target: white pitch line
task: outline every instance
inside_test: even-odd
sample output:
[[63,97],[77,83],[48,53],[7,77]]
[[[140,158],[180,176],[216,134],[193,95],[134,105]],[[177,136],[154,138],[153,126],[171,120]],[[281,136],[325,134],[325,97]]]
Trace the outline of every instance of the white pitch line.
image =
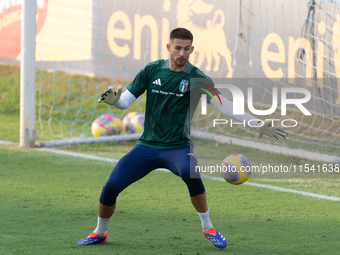
[[0,140],[0,144],[2,145],[6,145],[15,144],[15,143],[7,141]]
[[[248,185],[263,188],[265,188],[277,191],[297,194],[321,199],[336,201],[340,201],[340,198],[318,194],[307,192],[290,189],[283,188],[275,186],[261,184],[250,182],[246,182],[242,184],[244,185]],[[95,156],[87,154],[77,153],[59,150],[42,148],[37,150],[42,151],[44,151],[62,155],[66,155],[76,157],[101,161],[104,161],[112,163],[117,163],[119,160],[102,157]],[[202,174],[202,178],[213,180],[221,181],[226,182],[223,178],[206,175]],[[170,172],[169,170],[165,169],[158,169],[159,171],[163,171]]]
[[[307,192],[290,189],[284,188],[279,187],[275,186],[268,185],[255,183],[251,182],[246,182],[242,184],[244,185],[248,185],[258,187],[265,188],[277,191],[284,192],[293,193],[316,198],[329,200],[336,201],[340,201],[340,198],[336,197],[329,196],[318,194]],[[200,175],[204,178],[208,179],[221,181],[225,182],[226,181],[222,178],[206,175]]]
[[340,201],[340,198],[336,197],[329,196],[318,194],[307,192],[300,191],[296,190],[288,189],[274,186],[261,184],[249,182],[243,184],[259,187],[284,192],[293,193],[316,198],[329,200],[336,201]]
[[42,148],[37,150],[42,151],[44,151],[53,153],[58,154],[65,155],[82,158],[89,159],[97,160],[100,161],[104,161],[112,163],[117,163],[119,160],[107,158],[95,156],[87,154],[77,153],[65,151],[52,149],[51,149]]

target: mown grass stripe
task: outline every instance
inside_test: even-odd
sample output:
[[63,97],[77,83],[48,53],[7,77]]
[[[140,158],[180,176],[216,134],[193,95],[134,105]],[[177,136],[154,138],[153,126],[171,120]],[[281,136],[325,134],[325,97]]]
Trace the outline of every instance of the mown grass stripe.
[[[260,184],[252,182],[247,182],[243,184],[246,185],[269,189],[277,191],[297,194],[316,198],[321,199],[336,201],[340,201],[340,198],[318,194],[307,192],[290,189],[283,188],[275,186]],[[41,148],[40,151],[44,151],[58,154],[71,156],[76,157],[101,161],[104,161],[113,163],[117,163],[119,160],[101,157],[91,155],[87,154],[71,152],[59,150],[51,149]],[[222,178],[206,175],[202,175],[201,174],[202,178],[213,180],[222,181],[226,181]],[[164,171],[169,171],[166,169],[159,169],[157,170]]]

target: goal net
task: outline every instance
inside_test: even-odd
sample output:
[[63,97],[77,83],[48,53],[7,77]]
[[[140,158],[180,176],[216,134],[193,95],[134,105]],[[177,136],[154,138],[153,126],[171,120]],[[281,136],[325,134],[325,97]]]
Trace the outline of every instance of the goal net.
[[[211,108],[207,115],[203,116],[196,112],[194,126],[200,131],[209,132],[209,139],[220,140],[252,147],[320,161],[338,162],[340,135],[340,117],[340,82],[338,78],[340,74],[339,56],[340,29],[339,4],[335,1],[248,1],[239,1],[240,6],[239,13],[238,38],[233,57],[233,74],[229,84],[237,84],[247,95],[247,89],[252,87],[254,107],[259,110],[269,110],[276,95],[273,95],[273,88],[278,88],[278,101],[283,101],[279,89],[302,88],[311,92],[311,99],[304,105],[312,115],[306,115],[296,107],[288,106],[286,113],[282,114],[280,103],[274,112],[265,116],[256,116],[262,119],[266,118],[277,120],[273,123],[278,125],[282,123],[288,126],[289,137],[282,146],[267,146],[271,142],[269,138],[261,139],[265,144],[258,143],[260,137],[250,129],[239,125],[230,126],[230,120],[227,124],[213,126],[213,119],[226,119],[218,111]],[[300,93],[290,93],[290,98],[297,99],[303,97]],[[198,137],[204,137],[204,133],[199,133]]]
[[[129,109],[122,111],[96,101],[108,86],[127,86],[141,68],[151,61],[168,57],[166,46],[170,30],[177,27],[187,27],[194,35],[195,51],[189,60],[211,77],[222,83],[238,85],[245,95],[245,108],[248,113],[247,96],[249,86],[253,88],[253,106],[258,110],[271,109],[274,87],[278,88],[278,105],[272,113],[264,116],[254,115],[262,119],[267,118],[278,120],[274,124],[298,125],[289,128],[289,139],[279,147],[286,149],[297,149],[322,154],[339,155],[340,149],[339,121],[340,107],[340,19],[338,14],[340,7],[336,1],[328,0],[319,1],[301,0],[228,0],[224,1],[210,0],[151,0],[147,2],[139,0],[122,1],[86,0],[39,0],[37,5],[36,50],[36,141],[47,144],[54,140],[92,141],[91,124],[99,116],[105,113],[114,113],[121,118],[130,111],[144,112],[145,96],[140,97]],[[260,136],[249,127],[220,125],[213,127],[213,119],[226,119],[208,104],[208,115],[202,116],[198,107],[192,122],[193,136],[202,137],[202,131],[210,137],[235,143],[247,144],[244,140],[269,144],[270,140]],[[284,116],[280,105],[282,88],[302,88],[310,92],[312,98],[303,105],[312,115],[308,116],[295,106],[288,105]],[[20,1],[0,1],[0,36],[4,36],[6,31],[19,20],[15,14],[20,7]],[[13,63],[20,61],[20,53],[11,49],[1,53],[0,59]],[[286,96],[297,99],[302,97],[298,92]],[[19,40],[12,35],[12,41]],[[227,93],[228,98],[233,99],[231,94]]]

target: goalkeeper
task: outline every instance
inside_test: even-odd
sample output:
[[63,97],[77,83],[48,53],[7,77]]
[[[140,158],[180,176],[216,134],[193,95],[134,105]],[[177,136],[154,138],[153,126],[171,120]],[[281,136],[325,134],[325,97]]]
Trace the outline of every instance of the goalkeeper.
[[[212,80],[196,67],[189,62],[189,56],[194,51],[193,36],[189,30],[182,28],[177,28],[170,32],[170,39],[167,46],[170,56],[168,60],[159,60],[148,64],[138,73],[133,81],[127,87],[123,94],[120,85],[115,92],[110,86],[98,101],[103,102],[121,109],[125,109],[147,90],[144,131],[136,146],[117,163],[103,188],[99,201],[97,227],[90,235],[79,241],[76,245],[88,245],[104,243],[107,238],[107,227],[116,207],[116,200],[120,192],[134,182],[142,178],[152,171],[158,168],[166,168],[181,178],[187,186],[192,203],[200,218],[204,236],[212,242],[214,246],[220,249],[227,247],[227,241],[213,226],[210,220],[206,197],[205,189],[200,176],[193,176],[197,161],[192,150],[192,142],[190,138],[190,123],[191,119],[190,112],[195,112],[189,106],[197,106],[201,94],[206,92],[199,88],[199,83],[190,84],[190,79],[195,78],[202,78],[206,80],[205,90],[211,94],[214,90]],[[207,95],[210,100],[223,114],[236,120],[248,123],[248,121],[255,118],[248,114],[234,116],[232,112],[232,102],[220,95],[222,105],[216,95],[212,98]],[[264,123],[258,120],[262,125],[256,128],[259,132],[278,141],[285,139],[288,134],[282,131],[282,127],[271,127],[271,121]]]

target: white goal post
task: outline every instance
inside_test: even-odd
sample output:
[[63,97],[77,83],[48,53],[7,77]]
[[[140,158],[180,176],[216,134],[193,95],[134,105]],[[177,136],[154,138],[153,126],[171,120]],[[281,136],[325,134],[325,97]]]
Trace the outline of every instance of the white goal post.
[[21,54],[20,99],[20,146],[25,147],[34,147],[36,130],[35,129],[35,110],[36,104],[35,100],[36,96],[35,77],[35,47],[36,25],[36,0],[26,0],[22,1],[21,22]]
[[[127,86],[139,71],[149,62],[168,57],[165,45],[168,41],[169,32],[176,27],[187,27],[194,35],[195,50],[189,61],[210,77],[225,80],[219,83],[238,85],[244,92],[248,88],[253,88],[254,109],[264,111],[272,106],[273,88],[303,88],[311,93],[312,97],[304,106],[312,113],[312,117],[290,106],[284,114],[278,110],[265,117],[287,123],[292,120],[299,125],[289,127],[289,138],[279,145],[282,149],[279,153],[305,158],[333,162],[340,162],[340,6],[335,1],[285,0],[268,1],[264,0],[192,0],[149,0],[147,4],[140,0],[123,1],[87,0],[37,0],[15,1],[6,0],[7,5],[0,5],[0,12],[6,9],[2,24],[9,28],[8,17],[15,17],[21,4],[21,54],[14,52],[8,60],[15,61],[21,59],[20,145],[26,147],[46,147],[72,144],[136,139],[137,135],[119,135],[97,139],[93,137],[91,127],[94,120],[103,114],[110,113],[121,119],[130,112],[145,112],[145,94],[140,97],[127,109],[123,111],[97,102],[102,92],[109,86]],[[220,125],[216,128],[211,120],[223,118],[217,110],[208,105],[208,114],[200,116],[200,104],[193,116],[191,128],[204,139],[208,138],[256,148],[275,148],[266,137],[262,138],[251,129],[241,126],[230,127]]]

